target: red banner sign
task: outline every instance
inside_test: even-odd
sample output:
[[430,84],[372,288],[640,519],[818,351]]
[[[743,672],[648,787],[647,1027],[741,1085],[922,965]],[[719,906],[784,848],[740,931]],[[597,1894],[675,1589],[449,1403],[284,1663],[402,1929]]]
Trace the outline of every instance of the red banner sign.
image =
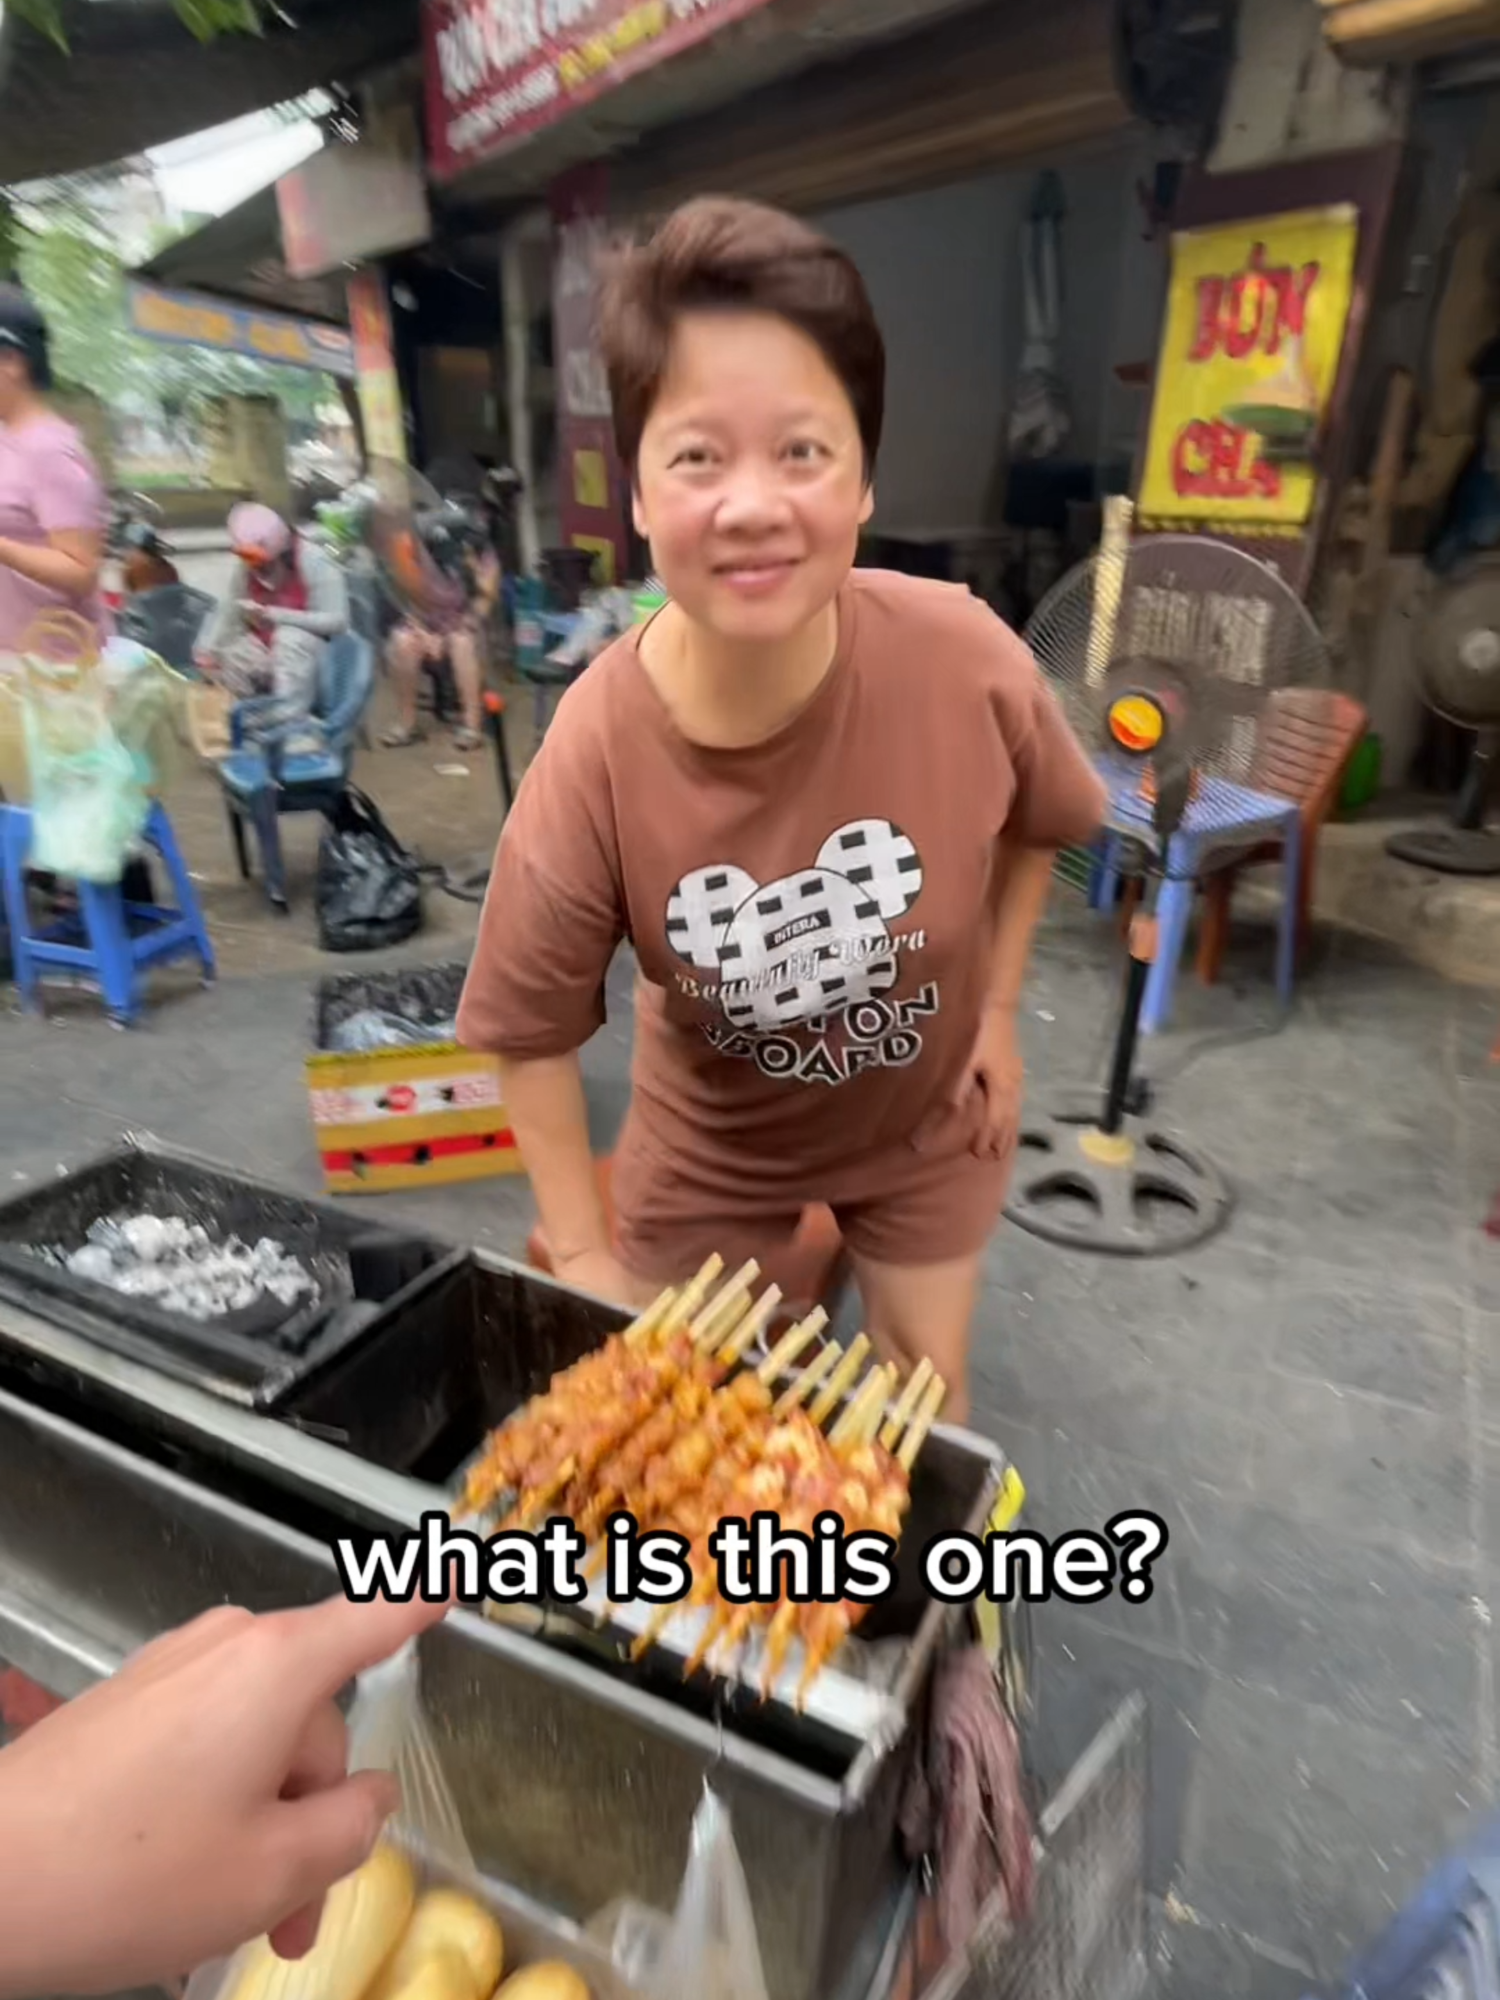
[[719,29],[758,10],[768,0],[422,0],[430,169],[437,182],[448,181],[633,77],[699,43]]

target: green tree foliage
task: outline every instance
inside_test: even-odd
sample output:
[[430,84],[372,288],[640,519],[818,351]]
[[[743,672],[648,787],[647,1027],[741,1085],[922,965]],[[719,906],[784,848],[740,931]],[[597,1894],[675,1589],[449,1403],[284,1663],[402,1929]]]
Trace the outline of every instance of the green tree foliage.
[[159,411],[170,431],[183,438],[192,431],[208,398],[226,394],[273,394],[294,422],[310,423],[331,392],[319,374],[194,347],[175,347],[145,340],[131,330],[127,309],[127,273],[105,229],[76,195],[55,199],[19,223],[18,274],[47,318],[55,374],[61,383],[93,392],[109,407],[147,406]]
[[[201,41],[211,40],[223,33],[258,33],[259,21],[256,0],[174,0],[177,12],[190,32]],[[13,13],[67,51],[68,47],[60,0],[6,0]]]

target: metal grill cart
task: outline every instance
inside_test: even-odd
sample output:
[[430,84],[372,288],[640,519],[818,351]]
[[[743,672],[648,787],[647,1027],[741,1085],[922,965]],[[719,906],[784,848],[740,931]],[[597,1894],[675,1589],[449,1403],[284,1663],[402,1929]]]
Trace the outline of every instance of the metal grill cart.
[[[75,1694],[152,1636],[224,1600],[259,1609],[315,1600],[336,1587],[333,1538],[415,1526],[425,1511],[453,1506],[453,1480],[492,1428],[561,1369],[625,1326],[624,1315],[487,1253],[425,1247],[422,1269],[367,1303],[357,1325],[254,1394],[139,1322],[114,1338],[64,1288],[23,1288],[0,1261],[0,1657],[59,1696]],[[459,1611],[423,1641],[423,1693],[478,1865],[548,1933],[586,1948],[581,1925],[620,1898],[669,1910],[685,1865],[690,1825],[708,1774],[728,1805],[753,1898],[772,2000],[882,2000],[901,1970],[914,1892],[897,1850],[896,1819],[935,1664],[958,1615],[909,1590],[845,1647],[810,1712],[727,1696],[650,1652],[633,1664],[607,1636],[554,1612],[500,1622]],[[942,1994],[1131,1999],[1144,1978],[1141,1717],[1123,1711],[1046,1809],[1038,1910],[1018,1938],[993,1921]],[[912,1548],[949,1529],[983,1530],[1006,1470],[998,1450],[969,1432],[938,1426],[918,1459],[904,1541]],[[235,1176],[172,1156],[170,1172],[209,1175],[221,1198]],[[0,1246],[23,1241],[18,1204],[0,1205]],[[102,1164],[63,1184],[75,1198]]]

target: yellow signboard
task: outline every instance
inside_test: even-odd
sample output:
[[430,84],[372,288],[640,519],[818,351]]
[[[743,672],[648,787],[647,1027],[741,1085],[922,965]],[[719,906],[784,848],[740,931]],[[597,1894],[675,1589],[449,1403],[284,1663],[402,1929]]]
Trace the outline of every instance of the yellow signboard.
[[1180,233],[1173,239],[1170,287],[1138,510],[1143,527],[1182,524],[1293,533],[1310,519],[1317,488],[1316,455],[1338,371],[1353,293],[1359,215],[1352,206],[1312,209]]

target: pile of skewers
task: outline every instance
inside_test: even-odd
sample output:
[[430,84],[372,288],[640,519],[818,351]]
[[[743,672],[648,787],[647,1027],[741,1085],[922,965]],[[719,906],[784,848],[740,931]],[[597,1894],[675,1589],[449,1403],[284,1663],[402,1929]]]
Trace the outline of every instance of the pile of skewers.
[[[892,1365],[865,1370],[871,1343],[861,1333],[846,1350],[829,1341],[799,1373],[793,1366],[828,1325],[821,1308],[790,1330],[755,1367],[746,1363],[782,1302],[776,1286],[752,1298],[759,1267],[750,1262],[713,1292],[725,1266],[714,1256],[686,1287],[666,1290],[629,1328],[560,1374],[491,1437],[465,1480],[464,1512],[491,1533],[536,1527],[554,1514],[566,1515],[593,1544],[617,1511],[632,1514],[641,1533],[675,1531],[690,1543],[693,1591],[686,1603],[664,1607],[635,1641],[633,1658],[646,1652],[680,1612],[697,1609],[707,1614],[684,1677],[703,1667],[723,1673],[753,1640],[763,1642],[762,1698],[770,1697],[797,1639],[805,1661],[795,1700],[800,1709],[814,1682],[869,1607],[860,1601],[731,1605],[720,1597],[709,1541],[721,1518],[773,1511],[784,1529],[809,1533],[824,1512],[840,1516],[846,1536],[871,1530],[897,1539],[909,1505],[911,1469],[944,1401],[945,1385],[924,1362],[901,1387]],[[607,1554],[601,1544],[588,1555],[588,1574],[602,1572]]]

